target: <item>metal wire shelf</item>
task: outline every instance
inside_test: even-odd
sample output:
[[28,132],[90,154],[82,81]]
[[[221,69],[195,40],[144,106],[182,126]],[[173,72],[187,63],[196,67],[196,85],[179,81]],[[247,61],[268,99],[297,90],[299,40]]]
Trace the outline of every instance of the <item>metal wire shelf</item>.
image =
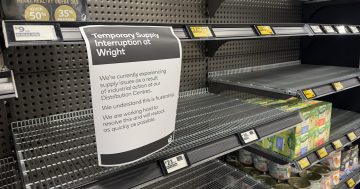
[[[261,94],[266,94],[273,97],[280,98],[292,96],[300,97],[304,100],[314,99],[352,88],[360,86],[360,70],[356,68],[352,68],[332,66],[325,66],[300,64],[300,61],[290,62],[280,63],[269,66],[262,66],[214,72],[210,72],[209,76],[212,86],[222,85],[235,87]],[[337,88],[333,85],[338,84],[342,87]]]
[[255,180],[251,177],[243,173],[237,169],[218,160],[214,160],[203,164],[189,169],[170,176],[168,178],[145,187],[143,189],[186,189],[190,188],[205,189],[267,189],[272,187],[266,186]]
[[16,162],[13,158],[14,157],[7,157],[9,158],[0,159],[0,189],[21,189],[20,180],[17,167]]
[[[98,167],[92,114],[92,110],[85,110],[12,123],[15,144],[24,182],[25,188],[71,188],[89,183],[104,176],[152,161],[156,161],[169,156],[187,152],[198,147],[215,142],[233,135],[236,142],[233,146],[237,147],[241,146],[235,136],[238,133],[271,123],[275,124],[279,120],[283,120],[287,124],[276,124],[282,127],[289,127],[301,121],[297,112],[285,112],[272,108],[249,104],[236,99],[208,93],[204,91],[195,91],[192,95],[186,92],[185,97],[179,99],[175,135],[175,141],[165,149],[157,153],[130,165],[113,168]],[[209,158],[217,154],[206,154],[210,149],[202,149],[189,154],[192,163],[202,160],[204,155]],[[270,125],[263,128],[259,134],[260,138],[271,132],[276,132],[280,129]],[[226,151],[225,147],[217,145],[216,153]]]

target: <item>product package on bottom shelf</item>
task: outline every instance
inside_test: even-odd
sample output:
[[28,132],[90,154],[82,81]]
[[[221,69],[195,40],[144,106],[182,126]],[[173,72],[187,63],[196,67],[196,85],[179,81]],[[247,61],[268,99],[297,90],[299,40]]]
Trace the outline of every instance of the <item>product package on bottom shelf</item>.
[[287,100],[278,100],[263,98],[256,98],[252,99],[249,99],[248,102],[262,105],[275,107],[284,111],[293,111],[298,110],[303,120],[303,122],[296,125],[294,128],[284,131],[257,143],[259,145],[263,148],[276,152],[286,157],[290,160],[293,160],[324,144],[329,140],[331,124],[331,118],[332,104],[327,102],[315,101],[313,100],[304,102],[295,98],[291,98]]
[[276,189],[293,189],[297,188],[316,189],[334,189],[338,188],[339,184],[348,180],[352,173],[359,172],[359,168],[360,168],[358,160],[359,154],[359,149],[357,145],[350,146],[342,151],[336,151],[331,154],[321,162],[315,165],[308,170],[302,171],[302,172],[296,169],[289,164],[283,165],[278,164],[252,153],[242,149],[233,153],[226,155],[226,162],[253,177],[254,179],[259,181]]

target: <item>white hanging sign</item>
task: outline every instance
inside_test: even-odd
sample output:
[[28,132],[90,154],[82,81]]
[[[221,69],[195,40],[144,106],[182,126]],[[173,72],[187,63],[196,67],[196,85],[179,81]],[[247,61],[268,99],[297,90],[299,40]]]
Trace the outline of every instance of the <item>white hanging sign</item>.
[[180,79],[182,55],[181,43],[171,27],[143,26],[88,26],[79,28],[86,43],[88,55],[93,109],[97,149],[100,166],[117,166],[132,163],[158,151],[170,144],[174,139],[175,122]]

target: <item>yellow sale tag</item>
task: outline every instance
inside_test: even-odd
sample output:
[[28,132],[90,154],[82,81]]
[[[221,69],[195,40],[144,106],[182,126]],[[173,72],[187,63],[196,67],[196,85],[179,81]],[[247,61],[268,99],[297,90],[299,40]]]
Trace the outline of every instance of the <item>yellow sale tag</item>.
[[355,183],[354,179],[350,178],[352,179],[350,179],[347,181],[346,182],[346,183],[348,187],[348,188],[352,188],[356,185],[356,181]]
[[345,89],[344,88],[343,84],[340,82],[335,82],[337,83],[333,83],[333,86],[337,92],[338,91]]
[[326,149],[325,148],[321,148],[321,149],[317,151],[317,153],[320,159],[322,159],[327,156],[328,156],[328,153]]
[[214,37],[213,34],[208,26],[191,26],[189,27],[193,35],[193,37],[198,38],[207,38]]
[[315,92],[311,89],[306,89],[308,90],[304,90],[303,93],[307,99],[311,99],[315,97],[316,97],[316,96]]
[[270,27],[272,26],[256,26],[258,30],[261,35],[273,35],[275,34],[272,28]]
[[310,166],[311,165],[307,157],[304,158],[298,161],[298,165],[299,164],[301,169],[304,169]]
[[335,140],[337,141],[332,142],[333,145],[336,150],[340,149],[342,146],[343,146],[341,141],[339,140]]
[[356,134],[353,132],[349,133],[348,132],[347,136],[350,141],[355,141],[357,138]]

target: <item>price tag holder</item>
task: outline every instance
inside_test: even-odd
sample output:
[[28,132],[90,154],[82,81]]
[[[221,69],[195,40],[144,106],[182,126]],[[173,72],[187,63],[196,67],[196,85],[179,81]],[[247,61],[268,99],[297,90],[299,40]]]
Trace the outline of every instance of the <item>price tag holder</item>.
[[13,25],[13,33],[15,41],[21,42],[28,41],[55,41],[59,40],[56,29],[54,25]]
[[337,34],[337,33],[333,27],[334,26],[328,25],[324,25],[323,27],[324,31],[328,34]]
[[337,25],[339,26],[335,26],[338,32],[338,33],[343,34],[347,34],[348,32],[345,26],[343,25]]
[[350,179],[346,181],[346,186],[347,184],[348,188],[351,188],[355,187],[356,183],[352,177],[351,179]]
[[204,38],[214,38],[215,36],[215,35],[211,27],[209,26],[201,25],[203,26],[193,26],[189,25],[191,26],[186,26],[188,32],[191,38],[197,39]]
[[359,28],[358,30],[357,26],[348,26],[350,30],[353,34],[356,34],[360,33]]
[[321,29],[320,25],[310,25],[310,27],[315,34],[324,34],[323,30]]
[[347,134],[347,138],[351,141],[353,142],[354,141],[357,139],[357,135],[353,132],[351,132]]
[[239,137],[242,144],[246,144],[259,140],[259,136],[258,135],[254,129],[250,130],[245,132],[239,133]]
[[303,170],[309,167],[311,164],[308,158],[306,157],[298,161],[298,164],[302,170]]
[[261,36],[275,35],[275,33],[272,27],[270,26],[260,25],[256,25],[255,28],[258,34]]
[[343,147],[343,145],[341,141],[339,140],[335,140],[337,141],[332,142],[332,146],[333,146],[335,150],[337,150]]
[[311,89],[307,89],[302,91],[304,95],[306,98],[307,99],[312,99],[316,97],[316,96],[315,92]]
[[320,159],[322,159],[328,156],[328,152],[327,152],[326,148],[322,148],[316,151],[317,155],[319,158]]
[[164,174],[167,175],[185,168],[190,166],[189,160],[186,154],[182,154],[175,156],[171,158],[170,158],[160,161],[160,164]]
[[336,82],[332,84],[334,89],[337,91],[340,91],[344,89],[345,88],[341,82]]

